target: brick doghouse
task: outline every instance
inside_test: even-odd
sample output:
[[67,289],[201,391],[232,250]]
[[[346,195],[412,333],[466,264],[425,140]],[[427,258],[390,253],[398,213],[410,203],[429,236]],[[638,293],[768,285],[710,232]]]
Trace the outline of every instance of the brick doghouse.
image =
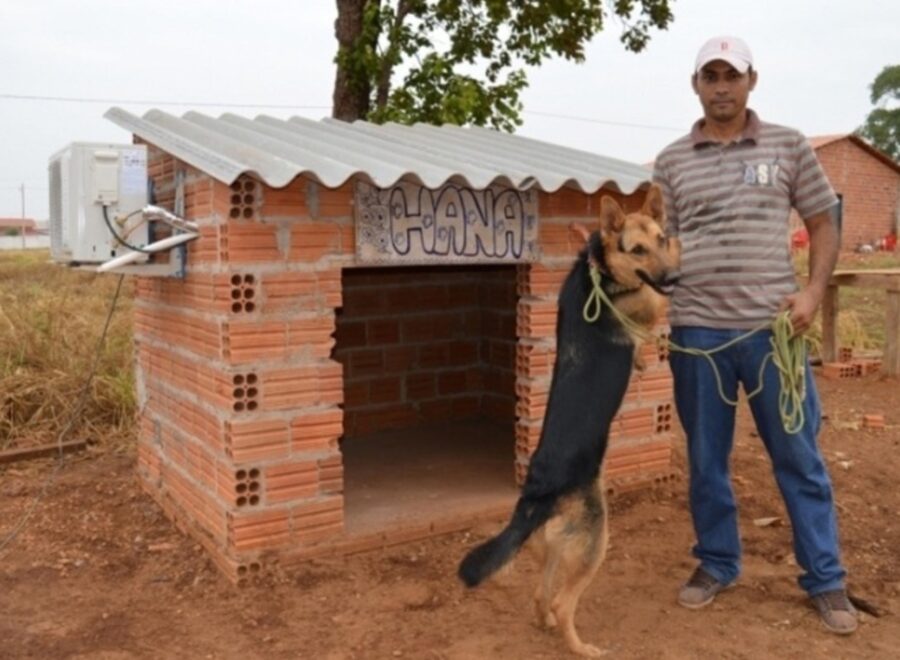
[[[156,203],[198,223],[200,238],[188,244],[184,277],[137,277],[135,291],[134,331],[140,419],[138,470],[143,486],[178,525],[199,541],[227,576],[236,581],[270,567],[324,554],[346,553],[464,528],[479,519],[506,517],[540,434],[553,365],[557,291],[581,246],[570,222],[595,223],[602,194],[612,195],[629,211],[641,207],[648,172],[637,165],[485,129],[392,125],[187,114],[179,118],[153,109],[141,117],[113,108],[105,115],[148,146],[148,166]],[[649,344],[643,351],[647,370],[635,376],[615,424],[605,470],[613,490],[671,479],[674,406],[666,353]]]

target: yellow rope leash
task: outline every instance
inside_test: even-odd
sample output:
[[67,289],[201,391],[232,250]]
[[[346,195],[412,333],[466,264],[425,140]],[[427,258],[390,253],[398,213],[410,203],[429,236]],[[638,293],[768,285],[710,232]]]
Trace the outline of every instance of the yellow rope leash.
[[591,324],[600,318],[604,304],[611,309],[616,318],[633,334],[644,341],[652,341],[673,351],[706,359],[713,371],[720,397],[729,405],[737,406],[738,401],[729,399],[724,391],[719,371],[712,356],[744,340],[761,331],[771,327],[773,335],[770,339],[772,350],[765,356],[760,365],[757,388],[747,394],[748,401],[763,390],[763,373],[770,358],[778,370],[780,383],[779,409],[783,426],[787,434],[796,434],[803,426],[805,421],[802,404],[806,395],[805,368],[807,357],[807,340],[801,336],[794,336],[789,312],[780,313],[772,322],[766,322],[715,348],[707,350],[681,347],[671,341],[658,337],[619,311],[602,289],[599,268],[593,263],[590,268],[592,290],[583,308],[584,319]]

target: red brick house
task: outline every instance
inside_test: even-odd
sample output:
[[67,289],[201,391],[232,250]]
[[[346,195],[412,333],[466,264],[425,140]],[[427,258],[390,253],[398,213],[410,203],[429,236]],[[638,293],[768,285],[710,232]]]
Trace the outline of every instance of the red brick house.
[[24,232],[25,236],[34,235],[39,233],[36,221],[30,218],[14,218],[0,217],[0,235],[20,235]]
[[[809,139],[832,185],[842,200],[842,250],[856,250],[860,245],[870,245],[876,248],[892,231],[896,237],[900,220],[900,164],[855,134],[816,136]],[[793,220],[799,225],[799,218]]]
[[[568,224],[595,222],[602,194],[612,195],[631,211],[641,205],[650,174],[637,165],[484,129],[337,122],[188,114],[180,118],[153,110],[140,118],[115,108],[105,115],[148,146],[148,167],[158,203],[198,223],[200,237],[189,244],[184,278],[137,277],[134,326],[140,426],[138,470],[144,487],[173,519],[199,541],[232,580],[266,569],[268,563],[363,549],[466,527],[483,517],[506,517],[540,433],[555,353],[556,294],[581,244]],[[646,371],[636,375],[614,426],[605,470],[616,489],[672,477],[672,384],[665,351],[645,348]]]

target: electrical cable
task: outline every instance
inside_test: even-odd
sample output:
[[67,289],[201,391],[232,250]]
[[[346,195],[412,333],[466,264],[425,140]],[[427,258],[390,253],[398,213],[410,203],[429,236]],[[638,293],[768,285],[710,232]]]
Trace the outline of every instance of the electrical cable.
[[[127,239],[131,234],[149,221],[149,219],[145,216],[136,224],[126,231],[122,237],[123,238]],[[124,220],[126,220],[132,216],[143,212],[143,207],[130,213],[124,216]]]
[[[107,205],[102,205],[102,214],[107,227],[117,241],[122,245],[134,251],[140,252],[148,254],[152,254],[153,252],[137,246],[132,245],[117,233],[112,224],[109,218]],[[129,217],[141,211],[135,211],[125,217]]]
[[[259,104],[247,104],[198,101],[179,101],[136,99],[94,98],[54,96],[28,95],[0,93],[0,99],[21,100],[34,100],[58,102],[117,104],[163,106],[196,107],[241,108],[276,109],[287,110],[331,110],[333,106],[325,105]],[[684,132],[684,127],[625,122],[592,117],[564,114],[537,110],[523,109],[522,114],[563,120],[639,129]]]
[[0,93],[0,99],[21,100],[31,100],[61,102],[146,105],[163,106],[216,107],[243,108],[305,109],[332,109],[329,105],[276,104],[252,104],[182,101],[153,100],[139,99],[97,98],[74,97],[31,95]]
[[[188,232],[197,232],[198,229],[196,223],[180,218],[160,207],[153,205],[148,205],[124,216],[124,220],[138,213],[142,213],[143,217],[140,222],[134,225],[125,232],[121,237],[126,239],[134,232],[146,223],[154,220],[162,222],[166,224],[177,231]],[[148,246],[144,248],[149,251]]]

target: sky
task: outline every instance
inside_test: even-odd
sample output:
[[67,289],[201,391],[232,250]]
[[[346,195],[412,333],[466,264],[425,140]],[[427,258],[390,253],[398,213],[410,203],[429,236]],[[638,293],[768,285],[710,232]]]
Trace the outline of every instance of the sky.
[[[0,218],[21,216],[23,183],[26,217],[47,218],[47,163],[52,155],[72,141],[131,142],[131,136],[101,116],[114,104],[139,115],[154,107],[179,116],[192,109],[215,117],[227,111],[253,118],[261,114],[282,118],[298,115],[316,119],[329,115],[334,75],[336,3],[329,0],[1,0],[0,17]],[[672,0],[675,19],[667,31],[655,31],[646,50],[634,55],[620,44],[621,25],[612,19],[587,47],[585,63],[553,61],[529,70],[530,87],[523,93],[524,112],[520,135],[640,163],[649,163],[660,149],[686,132],[701,112],[690,85],[693,61],[701,44],[710,37],[729,33],[744,38],[752,49],[760,80],[749,102],[764,120],[796,127],[809,136],[852,132],[870,112],[869,85],[885,65],[900,64],[900,1],[886,0]]]

